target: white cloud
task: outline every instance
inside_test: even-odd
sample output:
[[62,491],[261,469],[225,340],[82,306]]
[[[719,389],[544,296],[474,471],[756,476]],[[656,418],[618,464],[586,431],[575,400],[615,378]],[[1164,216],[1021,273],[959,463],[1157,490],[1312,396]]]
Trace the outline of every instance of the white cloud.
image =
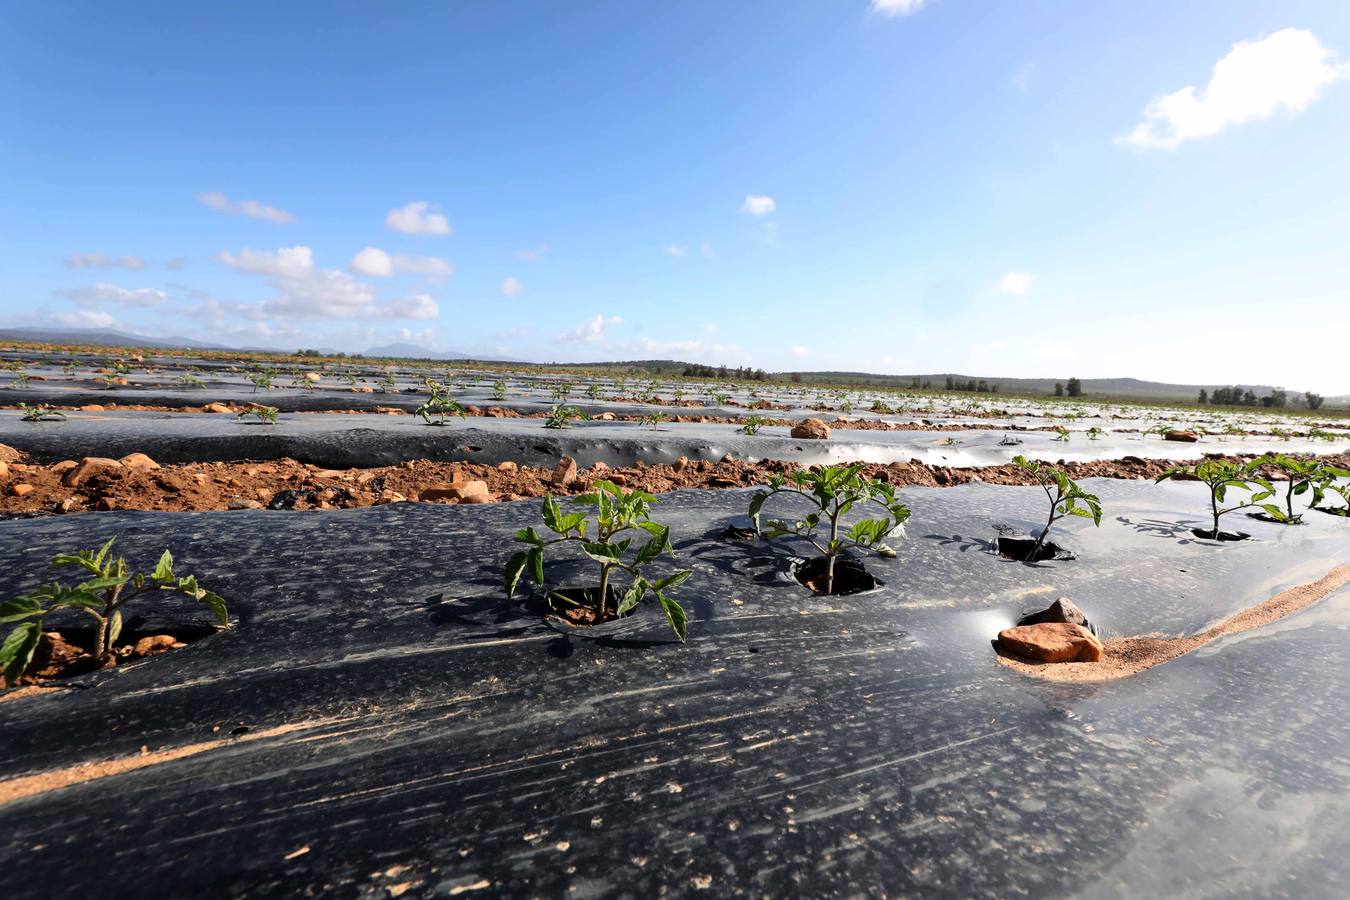
[[437,211],[438,207],[434,206],[428,201],[416,201],[399,208],[390,210],[386,218],[386,228],[396,232],[415,235],[434,235],[443,236],[451,234],[452,230],[446,217]]
[[403,298],[384,302],[378,305],[374,311],[375,316],[386,318],[426,320],[438,319],[440,314],[438,302],[429,294],[420,293]]
[[715,258],[717,254],[714,248],[710,243],[705,242],[700,245],[700,251],[705,258]]
[[417,344],[425,347],[429,347],[433,344],[435,336],[433,330],[429,328],[420,330],[415,332],[407,328],[402,328],[399,332],[399,336],[400,340]]
[[314,271],[313,250],[305,245],[288,248],[282,248],[274,252],[244,249],[237,255],[222,250],[215,258],[224,265],[245,273],[266,275],[279,278],[297,278]]
[[1282,109],[1296,115],[1317,99],[1325,87],[1350,75],[1350,64],[1337,64],[1333,53],[1321,45],[1311,32],[1287,27],[1257,41],[1240,41],[1215,65],[1208,84],[1201,90],[1192,85],[1153,100],[1145,109],[1144,120],[1127,135],[1117,139],[1138,149],[1174,148],[1188,140],[1216,135],[1231,125],[1266,119]]
[[763,195],[747,195],[740,210],[754,216],[761,217],[776,212],[776,203],[773,197]]
[[71,269],[100,268],[123,268],[131,270],[140,270],[145,266],[145,262],[142,258],[135,256],[110,257],[101,253],[74,253],[65,258],[64,265]]
[[702,326],[704,333],[710,335],[717,333],[718,329],[718,325],[714,322],[708,321]]
[[121,328],[120,324],[112,316],[105,312],[89,310],[80,310],[72,312],[60,312],[52,313],[49,317],[50,321],[60,325],[70,327]]
[[349,268],[359,274],[376,277],[389,277],[394,274],[392,258],[386,251],[373,247],[366,247],[357,253],[350,261]]
[[454,266],[444,258],[432,256],[416,256],[397,254],[393,256],[393,267],[396,274],[416,274],[438,279],[446,278],[454,273]]
[[871,0],[870,12],[888,17],[897,17],[910,15],[920,10],[928,0]]
[[230,215],[238,215],[279,224],[288,224],[295,221],[295,216],[288,212],[254,200],[234,201],[222,193],[216,192],[198,194],[199,201],[211,209]]
[[1026,295],[1032,287],[1033,278],[1031,274],[1023,272],[1007,272],[1001,280],[999,286],[1002,291],[1017,295]]
[[382,249],[371,247],[366,247],[356,254],[349,264],[349,268],[356,273],[373,277],[389,277],[394,275],[411,274],[422,275],[439,279],[447,277],[454,272],[452,264],[443,258],[431,256],[412,256],[400,254],[391,255]]
[[130,307],[152,307],[164,303],[168,296],[164,291],[150,288],[128,289],[110,284],[100,283],[90,287],[83,287],[59,291],[58,294],[82,306],[91,307],[108,304],[113,304]]
[[790,348],[789,353],[792,357],[803,358],[808,356],[810,351],[806,347],[798,345]]
[[242,273],[260,275],[270,279],[277,295],[256,305],[236,304],[232,311],[242,315],[291,317],[305,319],[404,318],[430,319],[439,317],[438,304],[428,294],[414,294],[403,298],[379,301],[374,288],[339,270],[317,269],[314,264],[312,249],[303,245],[270,252],[245,249],[236,254],[223,251],[215,258],[221,263]]
[[515,256],[520,259],[525,261],[534,262],[539,260],[545,256],[549,251],[549,245],[545,243],[541,243],[537,248],[531,249],[522,249],[515,251]]
[[503,281],[500,287],[501,293],[507,297],[514,297],[520,294],[523,289],[521,282],[514,277],[506,277]]
[[662,250],[668,255],[675,258],[686,258],[688,251],[687,245],[674,244],[672,243],[665,246]]
[[623,319],[618,316],[611,316],[607,317],[598,313],[595,317],[572,330],[556,337],[554,341],[563,343],[574,342],[593,343],[603,339],[608,328],[622,323]]

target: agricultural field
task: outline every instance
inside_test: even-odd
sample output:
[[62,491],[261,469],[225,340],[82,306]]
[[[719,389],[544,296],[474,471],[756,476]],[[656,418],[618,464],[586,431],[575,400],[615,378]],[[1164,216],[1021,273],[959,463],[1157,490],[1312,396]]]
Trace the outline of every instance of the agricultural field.
[[0,587],[3,856],[0,894],[22,897],[40,883],[98,894],[113,860],[124,895],[587,893],[1063,895],[1092,883],[1102,896],[1174,893],[1180,884],[1261,894],[1336,895],[1350,877],[1339,837],[1350,818],[1344,755],[1350,722],[1341,712],[1350,653],[1350,421],[1344,410],[1257,410],[637,375],[614,370],[15,347],[0,352]]

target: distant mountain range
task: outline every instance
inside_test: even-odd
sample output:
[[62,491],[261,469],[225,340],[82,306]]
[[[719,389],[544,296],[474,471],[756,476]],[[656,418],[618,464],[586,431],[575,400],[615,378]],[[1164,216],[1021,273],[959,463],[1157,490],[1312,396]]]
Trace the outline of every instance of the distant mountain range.
[[128,334],[107,328],[70,329],[30,327],[0,328],[0,340],[8,340],[63,344],[86,344],[100,346],[139,348],[226,350],[247,348],[231,347],[174,336],[155,338]]
[[[286,352],[271,348],[226,346],[177,336],[150,338],[103,328],[75,329],[18,327],[0,329],[0,340],[154,349],[174,349],[263,352]],[[916,379],[939,389],[944,387],[949,377],[959,383],[982,380],[1008,393],[1023,394],[1052,394],[1056,383],[1067,383],[1068,378],[1033,378],[983,377],[952,373],[897,376],[861,372],[815,371],[792,373],[772,373],[777,379],[797,374],[803,383],[868,384],[880,387],[906,387]],[[1149,401],[1193,401],[1202,387],[1212,390],[1216,385],[1161,383],[1132,378],[1082,378],[1083,394]],[[368,357],[443,360],[472,360],[496,362],[515,362],[503,358],[452,351],[439,352],[405,341],[369,348],[364,355]],[[688,364],[677,360],[640,360],[633,361],[566,364],[571,368],[629,368],[668,375],[681,373]],[[1240,384],[1241,388],[1264,397],[1277,388],[1270,385]],[[1350,395],[1325,398],[1329,406],[1350,406]],[[1289,389],[1291,398],[1304,392]],[[332,354],[337,351],[319,348],[320,353]]]

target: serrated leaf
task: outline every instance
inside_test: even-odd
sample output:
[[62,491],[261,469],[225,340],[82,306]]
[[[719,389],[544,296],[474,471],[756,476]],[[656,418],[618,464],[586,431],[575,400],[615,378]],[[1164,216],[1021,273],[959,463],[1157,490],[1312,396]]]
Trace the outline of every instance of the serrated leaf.
[[514,554],[508,562],[503,574],[503,584],[508,598],[513,597],[521,577],[525,570],[527,559],[527,553],[523,551]]
[[648,585],[644,578],[638,577],[633,582],[623,596],[616,610],[616,615],[621,616],[625,615],[638,604],[645,594]]
[[151,574],[152,579],[159,582],[169,582],[174,579],[173,566],[173,558],[171,552],[166,548],[160,558],[155,568]]
[[31,661],[41,635],[41,626],[36,622],[25,622],[15,627],[0,646],[0,670],[7,685],[12,686],[16,685]]
[[10,601],[0,602],[0,623],[14,622],[44,614],[43,604],[36,597],[17,597]]
[[685,642],[687,637],[687,617],[685,611],[679,603],[658,593],[657,596],[673,630],[681,642]]
[[544,579],[543,552],[541,548],[534,548],[527,552],[527,565],[531,576],[535,583],[540,585],[544,585]]
[[228,611],[225,601],[218,595],[210,591],[204,591],[198,599],[209,607],[212,611],[219,625],[223,627],[228,626]]

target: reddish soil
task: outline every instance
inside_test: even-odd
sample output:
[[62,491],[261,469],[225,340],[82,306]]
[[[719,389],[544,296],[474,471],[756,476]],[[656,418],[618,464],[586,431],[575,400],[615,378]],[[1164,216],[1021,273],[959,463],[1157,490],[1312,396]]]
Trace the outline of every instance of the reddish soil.
[[1238,613],[1200,634],[1178,637],[1150,635],[1104,639],[1102,659],[1093,662],[1055,663],[1045,664],[1031,662],[999,653],[999,662],[1026,674],[1054,681],[1093,682],[1114,680],[1135,674],[1190,652],[1220,637],[1239,633],[1269,624],[1303,609],[1350,582],[1350,565],[1339,565],[1320,580],[1285,590],[1272,598]]
[[[64,487],[61,477],[72,467],[70,462],[49,466],[10,461],[8,482],[0,482],[0,518],[119,509],[178,511],[224,510],[233,508],[322,509],[355,508],[416,499],[426,490],[477,480],[485,482],[491,501],[581,493],[599,478],[655,493],[684,489],[735,488],[763,484],[769,474],[787,474],[800,466],[785,461],[693,461],[681,466],[640,464],[614,469],[601,464],[579,471],[577,479],[563,486],[552,482],[553,470],[505,463],[500,466],[418,460],[380,468],[327,470],[285,459],[271,462],[194,463],[151,469],[115,468],[95,472],[76,487]],[[1034,484],[1025,473],[1011,465],[964,469],[933,466],[916,462],[863,466],[864,474],[895,485],[952,486],[974,481],[1010,485]],[[1071,478],[1105,477],[1131,479],[1154,479],[1173,464],[1168,461],[1125,457],[1119,460],[1073,463],[1060,466]],[[1350,466],[1350,455],[1323,457],[1333,465]],[[455,502],[441,495],[436,502]]]
[[[95,639],[92,629],[74,629],[44,632],[27,671],[18,681],[21,686],[42,685],[52,681],[79,675],[179,649],[211,633],[210,629],[197,628],[181,633],[125,631],[114,644],[114,656],[101,666],[93,654]],[[9,694],[3,694],[0,699],[10,699]]]
[[[589,627],[618,619],[615,613],[620,598],[616,596],[612,588],[609,593],[603,618],[594,607],[594,602],[591,595],[598,592],[598,587],[587,589],[556,589],[545,595],[541,593],[531,594],[523,603],[526,609],[536,614],[556,617],[576,626]],[[555,599],[550,600],[550,595],[560,594],[580,605],[571,605],[564,601]]]

